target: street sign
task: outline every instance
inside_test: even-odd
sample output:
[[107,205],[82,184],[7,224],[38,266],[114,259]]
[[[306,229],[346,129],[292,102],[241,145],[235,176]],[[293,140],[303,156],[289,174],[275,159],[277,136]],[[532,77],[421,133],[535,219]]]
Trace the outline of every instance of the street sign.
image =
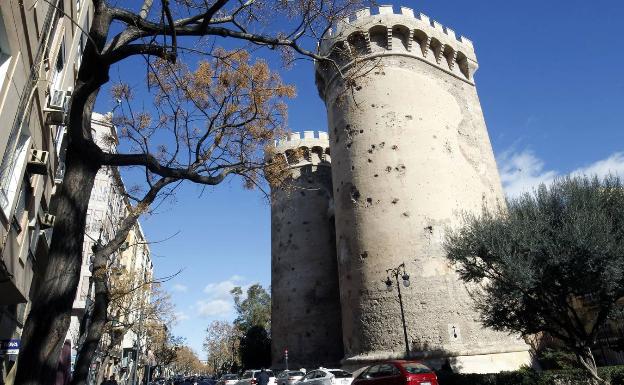
[[21,342],[21,340],[17,339],[8,339],[4,340],[0,340],[0,356],[7,355],[18,355]]

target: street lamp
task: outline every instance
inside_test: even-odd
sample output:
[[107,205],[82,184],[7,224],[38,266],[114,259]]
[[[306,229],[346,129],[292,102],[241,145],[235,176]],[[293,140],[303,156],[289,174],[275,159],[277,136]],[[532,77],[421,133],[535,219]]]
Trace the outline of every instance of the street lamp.
[[393,282],[391,278],[394,278],[398,292],[398,296],[400,307],[403,330],[404,335],[406,358],[409,358],[410,352],[409,343],[405,318],[401,289],[401,285],[399,281],[400,276],[402,281],[403,286],[408,287],[410,286],[410,278],[405,269],[405,264],[403,263],[395,268],[388,269],[386,270],[387,276],[386,280],[384,282],[386,286],[387,291],[390,292],[393,290]]

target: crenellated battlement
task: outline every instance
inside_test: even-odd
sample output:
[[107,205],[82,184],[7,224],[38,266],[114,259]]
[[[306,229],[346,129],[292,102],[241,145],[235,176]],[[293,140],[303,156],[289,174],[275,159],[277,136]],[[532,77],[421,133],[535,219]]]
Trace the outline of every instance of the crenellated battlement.
[[[441,24],[421,13],[415,13],[413,9],[401,6],[396,12],[392,5],[378,6],[376,14],[369,8],[361,9],[351,16],[341,20],[325,34],[318,46],[319,53],[332,59],[343,69],[355,63],[357,59],[396,55],[412,57],[422,60],[472,84],[474,72],[478,69],[477,61],[472,41],[463,36],[457,35],[454,30]],[[317,81],[320,81],[319,87],[329,83],[328,74],[335,73],[328,62],[321,63],[317,62]]]
[[319,131],[305,131],[301,132],[295,132],[289,133],[282,139],[275,141],[275,147],[271,150],[272,155],[270,156],[274,161],[275,157],[282,156],[290,167],[299,167],[307,165],[323,165],[330,166],[331,160],[329,145],[329,140],[327,132]]

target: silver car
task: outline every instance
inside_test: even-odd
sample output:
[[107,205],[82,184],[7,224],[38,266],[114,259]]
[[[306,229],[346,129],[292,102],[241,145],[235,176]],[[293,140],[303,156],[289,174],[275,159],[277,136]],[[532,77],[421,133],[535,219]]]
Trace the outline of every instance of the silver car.
[[[240,379],[235,385],[258,385],[258,377],[261,371],[262,370],[248,370],[243,373]],[[269,385],[276,385],[276,378],[271,370],[265,370],[269,376]]]
[[278,385],[292,385],[296,383],[303,378],[306,374],[302,371],[294,370],[285,370],[278,375],[276,379]]
[[350,385],[353,380],[352,373],[339,369],[332,369],[320,368],[309,372],[297,383],[304,385]]

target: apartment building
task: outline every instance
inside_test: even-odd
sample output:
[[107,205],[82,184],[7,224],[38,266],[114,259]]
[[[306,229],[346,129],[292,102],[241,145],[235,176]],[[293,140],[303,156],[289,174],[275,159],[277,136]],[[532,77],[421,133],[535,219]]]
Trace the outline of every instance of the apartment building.
[[[0,4],[0,304],[0,343],[5,344],[9,341],[18,347],[31,292],[46,261],[54,218],[49,211],[51,198],[57,183],[63,178],[59,160],[63,155],[64,121],[68,97],[71,93],[87,40],[81,30],[88,30],[93,13],[91,1],[85,0],[2,0]],[[16,348],[0,352],[0,380],[4,380],[16,357]]]
[[[109,257],[109,285],[115,286],[115,282],[124,281],[128,291],[121,304],[114,302],[109,310],[113,325],[103,337],[100,350],[95,359],[92,375],[97,383],[113,374],[120,378],[130,379],[135,373],[133,369],[137,350],[140,356],[145,354],[145,341],[144,332],[140,320],[150,300],[149,292],[149,284],[139,291],[133,289],[151,281],[153,267],[148,244],[140,223],[137,222],[130,231],[121,249]],[[94,243],[106,244],[113,239],[130,206],[123,181],[116,167],[103,167],[97,173],[89,201],[83,245],[83,254],[80,280],[77,294],[74,300],[70,326],[67,337],[71,342],[74,357],[81,343],[81,324],[93,299],[93,286],[91,268]],[[108,152],[115,152],[118,141],[116,130],[111,121],[110,116],[93,112],[91,122],[93,137],[97,145]]]
[[[118,293],[127,291],[121,301],[117,301],[109,310],[112,321],[111,334],[103,338],[103,346],[101,353],[95,363],[102,378],[114,374],[121,383],[131,383],[134,378],[143,378],[144,364],[148,363],[147,336],[148,323],[144,321],[150,317],[150,306],[153,275],[153,265],[147,240],[140,224],[137,222],[130,231],[118,257],[112,261],[112,270],[117,274],[116,281],[121,284]],[[109,345],[113,341],[112,348],[108,349],[103,347]]]
[[[74,301],[70,326],[67,337],[71,340],[74,352],[79,345],[80,325],[93,294],[91,290],[91,258],[93,254],[92,248],[97,241],[104,245],[114,237],[120,222],[125,217],[126,209],[128,204],[123,183],[117,169],[113,167],[102,167],[98,172],[95,179],[88,206],[83,247],[83,254],[81,270],[81,276],[76,297]],[[97,113],[93,113],[91,123],[94,142],[104,150],[110,152],[116,151],[117,137],[115,128],[110,121],[110,116]]]

